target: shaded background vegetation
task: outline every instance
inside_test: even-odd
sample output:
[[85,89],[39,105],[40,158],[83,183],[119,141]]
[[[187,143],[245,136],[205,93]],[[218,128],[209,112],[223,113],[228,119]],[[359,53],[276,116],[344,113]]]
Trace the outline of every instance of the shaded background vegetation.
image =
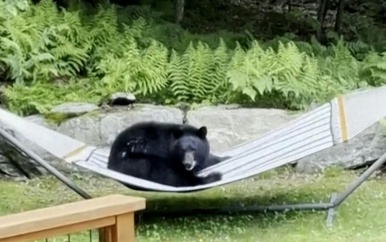
[[[319,103],[325,102],[337,94],[362,87],[383,85],[386,75],[386,60],[384,54],[386,43],[386,30],[384,26],[386,5],[382,0],[313,0],[263,1],[241,0],[214,1],[206,0],[186,0],[184,4],[182,0],[99,0],[18,0],[12,1],[0,0],[0,88],[1,101],[7,108],[22,115],[48,112],[53,105],[69,101],[78,101],[99,103],[115,91],[131,91],[142,102],[153,102],[166,105],[179,102],[216,104],[223,103],[237,103],[248,106],[302,109],[312,102]],[[182,12],[176,11],[178,4],[184,7]]]

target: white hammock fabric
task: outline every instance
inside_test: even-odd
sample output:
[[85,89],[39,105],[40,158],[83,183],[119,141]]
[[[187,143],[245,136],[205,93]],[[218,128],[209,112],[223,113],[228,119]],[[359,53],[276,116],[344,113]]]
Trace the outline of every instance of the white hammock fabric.
[[232,156],[232,158],[207,168],[198,174],[205,175],[211,172],[216,171],[223,173],[223,180],[209,184],[190,187],[176,187],[160,184],[126,175],[107,169],[107,164],[109,149],[91,146],[55,131],[32,122],[4,110],[0,108],[0,123],[5,129],[12,130],[16,137],[22,137],[28,139],[53,155],[65,161],[87,169],[104,176],[135,187],[150,191],[175,192],[189,192],[202,190],[226,184],[253,176],[268,170],[273,169],[348,140],[352,138],[376,122],[386,116],[386,86],[352,93],[337,97],[320,107],[299,117],[281,128],[275,130],[255,140],[241,144],[226,152],[218,155],[223,156]]

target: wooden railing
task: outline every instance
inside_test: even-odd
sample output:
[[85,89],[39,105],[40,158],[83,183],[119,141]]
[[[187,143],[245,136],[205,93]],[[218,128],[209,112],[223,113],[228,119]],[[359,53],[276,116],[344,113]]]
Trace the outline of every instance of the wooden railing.
[[109,242],[132,242],[135,240],[134,221],[134,212],[145,209],[145,199],[140,197],[133,197],[121,195],[112,195],[103,197],[80,201],[57,206],[24,212],[0,217],[0,242],[30,242],[37,239],[41,239],[99,228],[103,235],[100,241]]

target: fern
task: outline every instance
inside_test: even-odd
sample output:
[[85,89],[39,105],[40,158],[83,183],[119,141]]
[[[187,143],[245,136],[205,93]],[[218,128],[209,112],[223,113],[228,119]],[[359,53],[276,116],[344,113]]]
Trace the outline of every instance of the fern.
[[8,66],[8,70],[7,77],[19,83],[42,81],[50,81],[53,77],[70,76],[76,76],[81,70],[89,57],[87,51],[87,45],[83,44],[85,41],[81,37],[81,22],[77,13],[58,12],[54,2],[51,0],[42,0],[39,4],[33,5],[29,10],[15,16],[7,18],[2,24],[3,31],[0,38],[2,49],[5,57],[1,59],[3,64]]
[[100,72],[105,74],[102,80],[102,86],[106,85],[109,90],[114,91],[119,90],[126,91],[130,91],[136,94],[145,95],[152,94],[165,88],[167,84],[167,77],[168,55],[167,49],[154,40],[149,47],[143,50],[139,49],[135,39],[127,40],[124,46],[125,51],[121,57],[113,54],[108,55],[107,59],[101,61],[97,68]]
[[62,84],[42,83],[37,83],[31,87],[16,83],[12,86],[0,89],[8,101],[7,106],[11,111],[23,116],[38,113],[44,114],[49,112],[52,107],[61,103],[70,101],[89,102],[95,103],[100,102],[101,97],[95,87],[87,84],[90,83],[90,79],[79,80],[71,79],[67,85]]
[[196,47],[191,41],[184,53],[180,55],[173,51],[170,61],[169,70],[170,87],[177,99],[181,101],[187,101],[200,102],[205,100],[209,101],[214,100],[215,102],[216,96],[220,95],[226,85],[226,72],[228,64],[229,55],[224,42],[220,41],[219,47],[213,51],[206,43],[198,42]]
[[375,52],[372,52],[365,58],[360,70],[360,75],[362,79],[367,81],[367,83],[371,85],[378,86],[386,83],[386,53],[383,53],[379,54]]
[[249,96],[251,100],[275,93],[280,93],[281,97],[276,97],[287,100],[288,105],[294,108],[302,108],[308,103],[313,100],[318,101],[324,100],[329,93],[325,95],[321,95],[325,87],[321,73],[318,67],[318,61],[307,55],[299,50],[295,43],[289,42],[285,45],[279,41],[277,53],[271,47],[265,50],[260,46],[258,42],[254,41],[249,50],[245,52],[240,48],[237,49],[233,57],[228,73],[229,82],[233,85],[233,90],[238,91]]
[[313,37],[309,43],[298,41],[295,35],[286,35],[265,43],[250,39],[247,35],[224,32],[214,33],[206,36],[190,33],[170,23],[159,24],[160,20],[158,13],[149,12],[149,8],[118,9],[113,5],[106,5],[93,9],[82,7],[76,11],[58,10],[53,0],[42,0],[37,4],[18,5],[22,0],[6,3],[0,0],[0,75],[11,84],[2,88],[3,94],[6,104],[10,109],[23,115],[37,112],[46,113],[53,105],[67,101],[83,101],[96,102],[112,92],[121,91],[131,91],[140,99],[150,99],[170,104],[179,101],[189,102],[226,103],[234,102],[251,105],[259,105],[268,102],[293,109],[302,109],[311,102],[325,102],[336,94],[367,85],[383,85],[386,79],[386,55],[375,53],[363,39],[355,42],[347,42],[335,37],[335,45],[323,46]]
[[226,77],[229,65],[230,57],[230,53],[229,53],[225,42],[221,39],[220,39],[218,47],[214,50],[213,55],[213,65],[212,70],[209,76],[210,80],[214,83],[212,85],[212,89],[208,92],[212,92],[212,102],[223,102],[226,100],[225,96],[230,87],[229,83],[227,81]]

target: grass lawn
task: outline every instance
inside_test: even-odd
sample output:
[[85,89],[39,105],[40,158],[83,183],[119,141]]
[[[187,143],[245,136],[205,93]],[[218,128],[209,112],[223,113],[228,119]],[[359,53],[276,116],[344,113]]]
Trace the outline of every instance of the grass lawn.
[[[235,215],[202,215],[179,217],[142,217],[136,229],[137,241],[174,241],[178,242],[213,241],[281,242],[290,241],[310,241],[314,242],[323,241],[351,241],[355,242],[386,241],[386,178],[382,176],[377,176],[366,182],[338,208],[332,229],[326,229],[325,224],[326,213],[309,211],[305,212],[262,213]],[[87,191],[94,196],[99,196],[116,193],[147,197],[147,209],[186,208],[193,208],[209,206],[221,206],[232,204],[273,204],[327,201],[331,192],[342,190],[357,174],[353,172],[341,171],[331,169],[320,175],[300,175],[285,169],[267,172],[251,179],[204,191],[186,194],[164,193],[145,193],[132,191],[113,181],[94,175],[79,176],[73,174],[72,179]],[[0,215],[60,204],[81,199],[73,192],[50,176],[43,179],[24,182],[0,181]],[[88,231],[71,236],[71,242],[88,242],[90,236]],[[66,236],[47,240],[58,242],[68,241]],[[92,241],[97,241],[95,234]]]

